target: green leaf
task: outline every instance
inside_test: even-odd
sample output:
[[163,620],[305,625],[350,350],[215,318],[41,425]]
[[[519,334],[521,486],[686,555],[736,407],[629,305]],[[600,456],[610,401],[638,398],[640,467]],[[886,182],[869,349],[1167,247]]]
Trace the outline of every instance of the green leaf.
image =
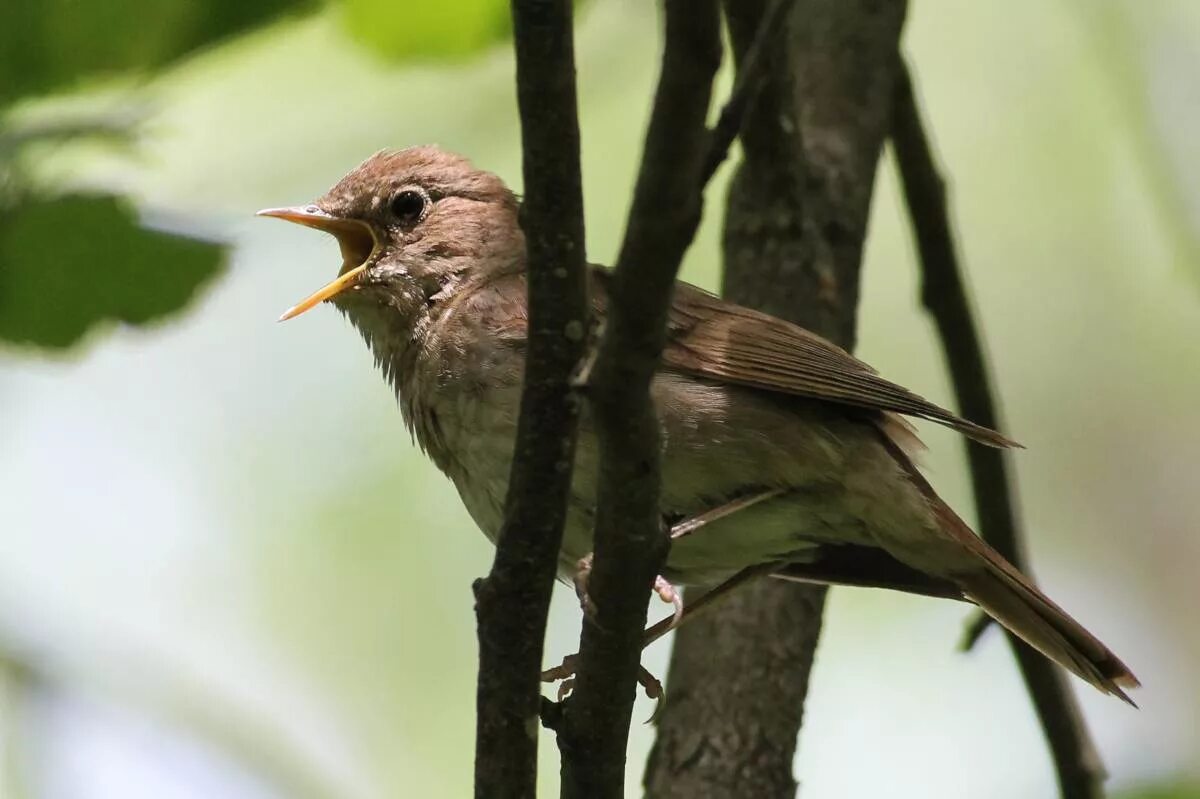
[[407,3],[401,11],[394,0],[341,0],[343,23],[355,38],[379,54],[392,59],[450,58],[469,55],[508,38],[511,32],[511,20],[508,1],[504,0],[444,0],[437,2]]
[[223,246],[142,228],[128,208],[114,197],[73,195],[21,204],[0,214],[0,339],[55,348],[71,346],[99,324],[112,321],[145,324],[181,308],[196,295],[198,288],[217,273],[222,263]]
[[70,84],[86,76],[115,74],[158,67],[200,47],[265,22],[286,11],[314,7],[317,0],[210,0],[201,3],[194,0],[39,0],[35,2],[6,1],[0,33],[0,103],[22,95],[42,92]]

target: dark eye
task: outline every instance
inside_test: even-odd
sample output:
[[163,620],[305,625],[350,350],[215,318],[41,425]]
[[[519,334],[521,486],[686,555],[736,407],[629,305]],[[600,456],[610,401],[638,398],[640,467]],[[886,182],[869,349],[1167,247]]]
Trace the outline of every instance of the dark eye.
[[422,192],[410,189],[399,191],[390,201],[390,209],[394,216],[403,223],[411,224],[420,220],[427,206],[427,198]]

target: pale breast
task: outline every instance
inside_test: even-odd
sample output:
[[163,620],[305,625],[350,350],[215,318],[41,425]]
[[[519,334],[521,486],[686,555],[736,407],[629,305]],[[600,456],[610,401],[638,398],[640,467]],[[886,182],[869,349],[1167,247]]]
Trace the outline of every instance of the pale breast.
[[441,348],[436,357],[424,361],[437,367],[428,371],[415,433],[437,464],[454,482],[469,513],[483,532],[494,542],[503,520],[503,508],[515,437],[520,398],[521,358],[511,348],[478,338],[466,339],[459,337],[452,341],[433,342]]

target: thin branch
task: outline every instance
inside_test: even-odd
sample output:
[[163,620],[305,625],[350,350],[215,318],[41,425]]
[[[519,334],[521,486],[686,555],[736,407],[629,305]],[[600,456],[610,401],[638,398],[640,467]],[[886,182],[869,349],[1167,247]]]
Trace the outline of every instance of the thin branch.
[[[869,0],[794,0],[796,7],[765,46],[765,81],[748,107],[740,135],[743,157],[730,182],[723,238],[725,295],[734,301],[798,323],[850,349],[854,342],[861,254],[877,163],[890,124],[896,51],[906,3]],[[797,788],[793,767],[813,659],[819,637],[825,587],[759,579],[733,592],[715,608],[676,631],[667,681],[668,695],[645,773],[645,795],[654,799],[682,799],[701,796],[745,796],[760,799],[795,799]],[[774,0],[725,0],[724,7],[738,71],[743,70]],[[687,589],[688,605],[697,604],[696,589]]]
[[[891,137],[921,261],[923,281],[922,301],[937,326],[961,414],[978,423],[999,430],[999,420],[990,373],[960,267],[947,206],[945,185],[936,164],[915,97],[907,66],[902,65],[898,75]],[[1104,771],[1063,673],[1047,659],[1041,657],[1013,635],[1008,636],[1052,753],[1063,799],[1094,799],[1101,796]],[[966,445],[981,536],[1022,571],[1029,574],[1023,549],[1019,516],[1005,452],[968,441]]]
[[475,584],[480,660],[478,680],[475,796],[532,799],[536,794],[537,744],[544,634],[561,541],[573,467],[579,406],[569,379],[584,352],[588,316],[583,215],[571,0],[513,0],[512,7],[523,152],[524,198],[520,215],[528,252],[529,336],[515,453],[508,490],[505,518],[490,575]]
[[584,622],[575,692],[566,704],[559,730],[564,797],[599,799],[623,796],[627,740],[647,612],[647,595],[668,551],[668,538],[660,516],[659,427],[649,388],[664,346],[668,308],[680,262],[698,227],[701,212],[700,173],[709,138],[705,125],[713,81],[721,59],[718,0],[665,0],[665,41],[661,72],[624,241],[611,283],[611,302],[589,389],[599,448],[595,553],[588,589],[597,609],[597,619]]
[[959,650],[965,652],[972,650],[982,637],[995,623],[991,616],[977,609],[968,619],[958,645]]
[[774,0],[763,16],[753,41],[739,64],[733,89],[721,112],[712,134],[702,173],[702,183],[706,184],[728,156],[730,148],[741,131],[750,108],[766,80],[767,56],[775,38],[781,37],[786,29],[788,14],[795,5],[795,0]]

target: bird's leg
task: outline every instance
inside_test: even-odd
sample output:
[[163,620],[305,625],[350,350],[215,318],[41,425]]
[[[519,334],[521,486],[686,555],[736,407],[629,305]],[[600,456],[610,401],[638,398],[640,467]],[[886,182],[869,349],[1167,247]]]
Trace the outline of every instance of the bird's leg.
[[[550,683],[562,681],[557,690],[557,701],[561,702],[573,691],[578,659],[578,652],[565,657],[559,665],[541,672],[541,681]],[[593,560],[593,552],[577,561],[573,582],[584,616],[594,624],[598,623],[596,618],[597,610],[588,593],[587,587]],[[657,576],[652,589],[665,601],[675,605],[675,612],[670,620],[678,620],[682,618],[684,610],[680,594],[672,584],[661,576]],[[639,666],[638,681],[645,691],[647,697],[659,701],[663,695],[662,683],[644,667]],[[660,702],[650,720],[657,718]]]
[[670,536],[673,541],[692,534],[708,524],[726,517],[764,501],[775,498],[787,493],[789,489],[777,488],[761,492],[742,496],[697,515],[685,519],[672,526]]
[[[573,583],[582,610],[586,618],[594,624],[598,623],[597,618],[597,607],[590,597],[587,588],[592,566],[593,554],[590,553],[577,562]],[[682,618],[684,611],[683,601],[680,593],[675,586],[659,574],[655,579],[652,590],[665,602],[674,605],[673,619],[677,622]]]
[[[770,563],[744,569],[706,593],[685,609],[681,594],[675,586],[659,574],[654,581],[653,590],[664,601],[674,605],[674,613],[646,629],[644,634],[643,648],[661,637],[704,608],[711,606],[719,599],[752,578],[775,571],[780,564]],[[786,489],[774,489],[742,497],[679,522],[671,527],[670,536],[673,541],[694,533],[710,523],[757,504],[785,493]],[[565,657],[560,665],[543,671],[541,675],[542,682],[562,682],[558,689],[558,702],[568,696],[573,687],[578,657],[577,653]],[[597,608],[586,591],[592,565],[593,554],[589,553],[577,562],[577,569],[573,581],[585,616],[595,624]],[[662,683],[645,669],[639,666],[639,682],[649,698],[658,699],[663,695]]]
[[781,564],[773,562],[744,568],[723,582],[715,586],[683,609],[682,613],[666,617],[646,629],[644,633],[643,648],[649,645],[697,614],[703,609],[713,606],[720,599],[727,596],[736,588],[756,577],[773,573],[780,568]]
[[655,579],[653,589],[663,601],[672,604],[674,608],[674,612],[671,618],[671,628],[675,627],[682,620],[685,610],[681,592],[677,590],[675,586],[659,574]]
[[[702,610],[715,605],[718,600],[730,594],[733,589],[758,576],[772,573],[780,567],[780,563],[769,563],[746,568],[704,594],[679,614],[678,619],[675,615],[665,618],[645,630],[643,640],[643,648],[664,635],[684,620],[694,616]],[[560,665],[544,670],[541,674],[541,681],[549,683],[562,681],[557,690],[557,701],[561,701],[569,695],[574,686],[579,654],[575,653],[565,657]],[[658,701],[654,712],[647,723],[654,721],[662,707],[661,699],[664,695],[662,684],[655,676],[643,667],[639,666],[638,681],[645,691],[647,697]]]
[[[687,518],[673,525],[670,530],[670,539],[674,541],[693,534],[712,522],[722,519],[766,500],[774,498],[786,493],[787,489],[779,488],[742,496],[697,515]],[[679,625],[682,621],[686,613],[681,593],[668,581],[660,575],[656,577],[653,589],[663,601],[673,604],[674,612],[667,626],[646,642],[647,644]],[[732,580],[737,580],[739,575],[733,577],[713,590],[727,590],[740,582],[728,585]],[[663,621],[646,630],[648,634],[659,627]]]
[[[670,539],[674,541],[693,534],[709,524],[764,501],[775,498],[787,492],[787,489],[779,488],[739,497],[719,506],[676,523],[670,528]],[[573,579],[575,589],[585,616],[595,624],[596,618],[596,608],[586,589],[592,566],[593,553],[589,553],[577,562],[576,573]],[[665,602],[674,605],[674,612],[668,630],[678,626],[686,613],[681,594],[674,585],[660,574],[655,579],[652,590]]]

